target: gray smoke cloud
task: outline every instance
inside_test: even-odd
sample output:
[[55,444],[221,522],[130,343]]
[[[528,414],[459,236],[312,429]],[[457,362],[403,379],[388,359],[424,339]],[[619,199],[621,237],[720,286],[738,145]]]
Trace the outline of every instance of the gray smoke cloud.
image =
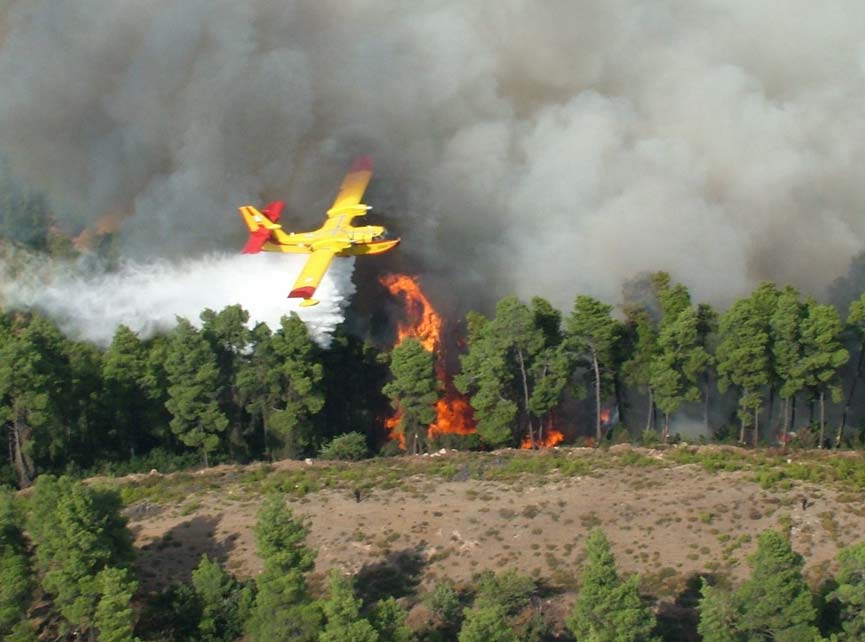
[[664,269],[691,288],[696,298],[724,305],[762,279],[791,282],[815,294],[844,270],[865,243],[865,5],[859,0],[734,0],[440,1],[426,2],[199,0],[120,3],[105,0],[11,2],[0,17],[0,148],[20,177],[46,190],[63,224],[72,229],[112,212],[132,213],[121,229],[123,252],[144,259],[239,247],[245,237],[235,206],[280,197],[288,201],[287,226],[316,225],[354,155],[370,152],[378,165],[367,199],[377,216],[405,238],[398,252],[437,288],[450,291],[457,307],[477,307],[507,293],[544,296],[566,308],[578,292],[617,301],[622,282],[642,271]]

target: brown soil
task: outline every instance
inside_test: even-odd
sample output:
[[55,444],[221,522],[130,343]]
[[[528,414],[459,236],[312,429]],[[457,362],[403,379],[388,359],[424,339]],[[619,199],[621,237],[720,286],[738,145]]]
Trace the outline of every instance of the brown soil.
[[[814,581],[828,572],[839,548],[859,540],[865,529],[865,497],[825,486],[798,483],[788,490],[762,490],[745,471],[710,473],[694,464],[683,465],[610,467],[582,476],[565,477],[557,473],[504,482],[470,479],[444,482],[420,475],[403,480],[399,490],[369,490],[357,501],[352,490],[324,490],[289,500],[290,509],[310,522],[309,545],[317,549],[316,576],[334,567],[358,574],[367,582],[388,581],[390,571],[399,566],[403,580],[426,587],[445,576],[459,584],[481,570],[515,568],[568,592],[578,575],[585,536],[598,525],[612,541],[620,570],[641,573],[646,591],[673,599],[693,574],[718,573],[740,578],[747,574],[746,556],[755,548],[757,535],[766,528],[789,529],[794,548],[805,556],[807,572]],[[227,568],[242,578],[260,573],[253,532],[260,497],[228,482],[210,486],[170,506],[138,501],[127,509],[138,552],[137,562],[145,590],[156,590],[172,582],[187,579],[203,553],[223,561]],[[276,468],[303,468],[303,462],[285,462]],[[809,499],[803,510],[802,497]]]

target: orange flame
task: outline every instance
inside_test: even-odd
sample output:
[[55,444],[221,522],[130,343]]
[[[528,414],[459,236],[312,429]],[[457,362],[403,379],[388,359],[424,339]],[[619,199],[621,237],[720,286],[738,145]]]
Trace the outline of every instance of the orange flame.
[[390,274],[379,278],[382,285],[386,287],[391,294],[402,299],[404,303],[407,321],[398,323],[398,344],[408,337],[417,338],[428,351],[433,352],[439,348],[442,325],[442,320],[420,288],[417,278],[406,275]]
[[466,435],[474,433],[476,429],[474,423],[471,419],[472,415],[471,407],[465,397],[461,395],[450,386],[444,397],[437,402],[437,421],[429,427],[428,437],[432,439],[437,436],[445,434],[453,434]]
[[[421,289],[417,278],[407,275],[391,274],[380,277],[380,282],[394,296],[402,300],[407,320],[398,322],[397,335],[397,345],[407,338],[416,338],[429,352],[438,352],[439,359],[436,369],[436,376],[443,385],[446,394],[436,403],[437,415],[436,421],[428,427],[428,438],[432,439],[440,435],[449,434],[469,435],[475,432],[475,426],[467,398],[458,392],[446,375],[441,353],[441,337],[443,321]],[[399,425],[400,413],[398,412],[384,421],[391,439],[399,439],[401,448],[405,449],[405,436],[394,429]]]
[[388,432],[388,436],[391,440],[396,439],[399,441],[399,445],[402,450],[406,450],[406,444],[405,435],[401,432],[397,431],[401,415],[398,411],[397,413],[385,419],[385,427]]
[[74,246],[81,252],[92,252],[96,244],[97,240],[104,236],[117,232],[123,222],[129,216],[124,212],[116,212],[107,214],[98,219],[94,224],[85,229],[72,240]]
[[609,408],[605,408],[600,410],[600,421],[602,425],[610,424],[611,413]]
[[[534,448],[547,448],[552,447],[563,441],[565,437],[563,433],[555,428],[553,422],[553,417],[547,419],[547,424],[544,429],[544,433],[541,439],[536,439],[534,443]],[[531,449],[533,446],[531,438],[527,435],[521,442],[521,449]]]
[[[552,447],[563,441],[565,437],[563,433],[554,428],[546,428],[542,441],[535,440],[535,448],[547,448]],[[527,436],[522,440],[520,448],[525,449],[532,449],[532,444],[531,439]]]

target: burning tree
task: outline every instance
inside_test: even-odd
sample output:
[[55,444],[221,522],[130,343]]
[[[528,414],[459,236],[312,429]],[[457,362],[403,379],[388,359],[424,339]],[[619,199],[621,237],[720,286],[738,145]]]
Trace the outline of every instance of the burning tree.
[[392,405],[397,411],[398,422],[396,428],[402,447],[408,447],[410,454],[419,454],[422,446],[427,437],[428,426],[436,419],[436,404],[439,398],[438,385],[435,374],[435,357],[415,338],[407,338],[392,350],[390,369],[394,379],[383,388],[384,393],[391,401]]
[[[465,396],[458,392],[446,370],[445,348],[442,339],[444,322],[421,289],[417,278],[406,275],[393,274],[382,277],[380,281],[394,297],[402,302],[404,318],[397,323],[397,349],[406,339],[413,338],[432,356],[437,389],[443,392],[436,402],[434,414],[428,422],[426,439],[430,441],[445,434],[468,435],[475,432],[475,423],[472,417],[472,410]],[[399,439],[401,447],[406,448],[404,433],[399,428],[402,410],[398,407],[396,413],[385,422],[391,436]]]

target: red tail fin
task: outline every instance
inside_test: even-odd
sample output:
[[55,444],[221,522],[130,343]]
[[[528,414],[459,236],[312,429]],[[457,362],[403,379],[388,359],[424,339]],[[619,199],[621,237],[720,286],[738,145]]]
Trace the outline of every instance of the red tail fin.
[[269,204],[261,213],[252,206],[245,206],[238,208],[250,233],[250,236],[241,253],[258,253],[270,237],[272,230],[281,228],[277,222],[281,215],[284,205],[280,200]]
[[261,212],[270,220],[276,224],[279,220],[285,204],[281,201],[276,201],[267,205]]

